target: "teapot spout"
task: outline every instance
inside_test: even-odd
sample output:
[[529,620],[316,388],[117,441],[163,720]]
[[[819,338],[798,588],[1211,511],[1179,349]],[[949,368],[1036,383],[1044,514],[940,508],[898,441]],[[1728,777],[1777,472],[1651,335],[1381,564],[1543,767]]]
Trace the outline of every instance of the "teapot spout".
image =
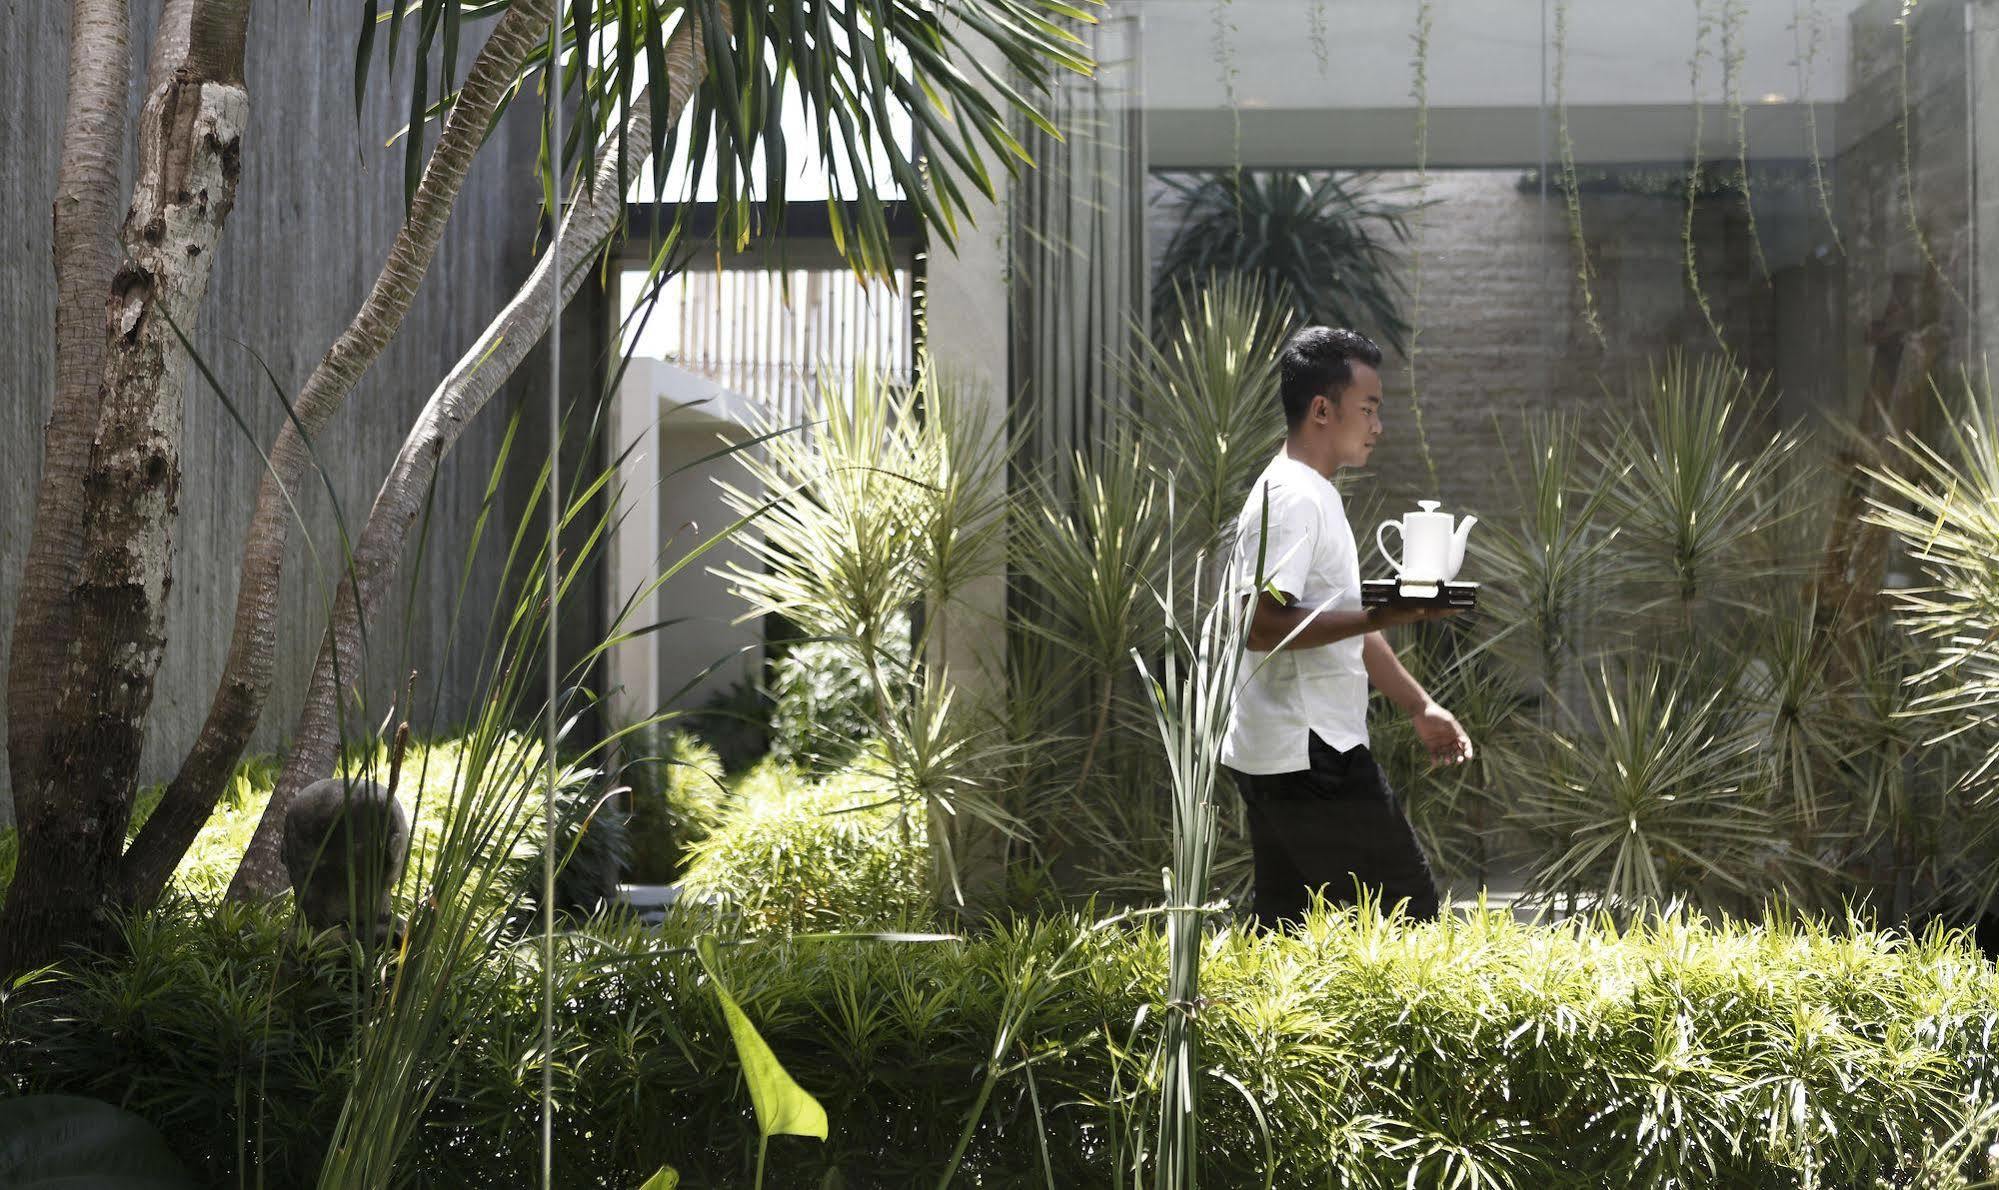
[[1464,560],[1470,530],[1477,522],[1477,517],[1469,514],[1461,519],[1453,535],[1450,555],[1449,574],[1454,579]]

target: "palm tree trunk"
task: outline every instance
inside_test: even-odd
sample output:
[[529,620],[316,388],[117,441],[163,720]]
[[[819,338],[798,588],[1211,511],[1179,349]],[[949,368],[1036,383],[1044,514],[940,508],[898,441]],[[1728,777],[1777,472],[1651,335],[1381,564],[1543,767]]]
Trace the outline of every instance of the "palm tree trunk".
[[[362,626],[385,597],[440,460],[543,335],[557,307],[550,286],[553,257],[545,254],[525,284],[438,386],[411,431],[375,501],[340,587],[279,781],[228,892],[232,898],[268,897],[282,891],[288,882],[278,857],[284,811],[295,792],[332,771],[339,745],[339,681],[350,681],[361,665]],[[579,189],[565,216],[562,236],[566,247],[561,289],[564,306],[592,273],[592,257],[619,224],[624,198],[618,187],[620,157],[627,177],[636,177],[651,150],[649,97],[641,92],[630,104],[630,115],[617,143],[605,145],[587,194]],[[677,120],[707,67],[698,27],[691,21],[682,24],[668,44],[669,118]]]
[[83,549],[82,495],[103,377],[105,285],[119,262],[115,212],[125,140],[129,62],[125,0],[72,0],[68,98],[53,208],[53,261],[56,286],[55,331],[55,390],[44,438],[42,473],[32,533],[19,588],[8,680],[8,754],[17,812],[24,819],[35,812],[28,792],[40,786],[40,766],[56,690],[55,679],[70,632],[67,595]]
[[312,459],[311,441],[326,427],[369,367],[395,337],[429,267],[474,158],[526,58],[548,26],[552,0],[515,0],[481,49],[448,116],[413,197],[407,217],[366,300],[308,378],[273,446],[244,543],[230,650],[200,735],[122,863],[123,896],[130,905],[154,901],[211,812],[256,726],[270,688],[291,503]]
[[53,672],[53,701],[38,738],[27,741],[31,782],[15,791],[20,808],[20,863],[0,924],[0,971],[48,960],[66,941],[96,942],[107,922],[144,736],[144,723],[165,642],[164,619],[178,491],[182,381],[188,359],[178,336],[194,327],[240,175],[240,149],[250,110],[241,67],[249,0],[205,0],[191,11],[189,56],[172,77],[156,84],[141,114],[137,179],[122,233],[125,257],[110,278],[97,415],[80,493],[81,555],[62,597],[69,622]]

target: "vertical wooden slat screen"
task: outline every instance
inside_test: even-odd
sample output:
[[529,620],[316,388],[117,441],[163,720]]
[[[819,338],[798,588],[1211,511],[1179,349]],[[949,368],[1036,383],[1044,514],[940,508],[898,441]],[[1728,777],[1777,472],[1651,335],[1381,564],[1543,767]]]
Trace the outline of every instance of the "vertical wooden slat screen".
[[814,375],[823,367],[838,375],[862,364],[906,376],[912,367],[910,274],[897,269],[895,285],[863,285],[846,269],[778,269],[738,267],[690,269],[667,281],[655,319],[669,322],[665,348],[677,364],[760,404],[784,423],[801,420]]
[[1058,493],[1067,491],[1072,453],[1095,454],[1102,446],[1113,410],[1129,404],[1119,366],[1148,320],[1148,265],[1145,249],[1145,165],[1138,77],[1139,17],[1127,13],[1075,30],[1089,41],[1099,67],[1093,79],[1063,77],[1047,106],[1064,139],[1056,140],[1023,121],[1016,131],[1038,165],[1016,183],[1009,230],[1010,369],[1013,387],[1011,439],[1018,444],[1015,483],[1049,481]]

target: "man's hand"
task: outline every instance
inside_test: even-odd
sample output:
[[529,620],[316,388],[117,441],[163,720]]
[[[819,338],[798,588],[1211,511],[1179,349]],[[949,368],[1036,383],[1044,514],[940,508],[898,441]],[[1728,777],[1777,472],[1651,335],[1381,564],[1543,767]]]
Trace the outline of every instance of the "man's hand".
[[1473,759],[1475,754],[1472,742],[1452,713],[1434,702],[1430,702],[1410,716],[1418,737],[1429,753],[1434,764],[1459,764]]

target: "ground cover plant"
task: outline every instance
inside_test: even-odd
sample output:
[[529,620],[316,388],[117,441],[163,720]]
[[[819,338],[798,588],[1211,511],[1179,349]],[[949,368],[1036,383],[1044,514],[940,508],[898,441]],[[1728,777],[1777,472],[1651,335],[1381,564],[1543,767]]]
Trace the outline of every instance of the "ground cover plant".
[[[1197,1167],[1209,1185],[1711,1186],[1904,1186],[1924,1159],[1988,1177],[1995,1071],[1999,976],[1963,939],[1775,920],[1707,923],[1685,914],[1622,929],[1603,920],[1530,927],[1497,912],[1411,928],[1366,910],[1314,916],[1297,935],[1264,938],[1226,929],[1204,942],[1201,1118]],[[855,1186],[929,1184],[967,1130],[959,1184],[1126,1185],[1158,1104],[1159,1071],[1145,1059],[1163,1026],[1167,940],[1155,920],[1066,916],[1001,924],[963,942],[898,942],[775,936],[718,949],[718,971],[792,1076],[827,1108],[828,1141],[774,1140],[767,1185],[816,1186],[831,1168]],[[280,913],[232,907],[216,915],[161,912],[125,924],[130,961],[11,991],[3,1006],[7,1091],[59,1090],[106,1098],[156,1122],[190,1170],[215,1183],[300,1184],[316,1166],[353,1073],[340,1044],[358,1027],[349,952],[296,935]],[[556,1169],[564,1186],[634,1185],[665,1163],[694,1185],[748,1185],[757,1136],[730,1035],[690,944],[713,920],[685,915],[655,932],[604,920],[566,938],[558,979]],[[532,949],[497,950],[480,975],[494,982],[480,1016],[448,1022],[460,1051],[426,1106],[397,1177],[409,1185],[511,1185],[536,1162],[540,973]]]

